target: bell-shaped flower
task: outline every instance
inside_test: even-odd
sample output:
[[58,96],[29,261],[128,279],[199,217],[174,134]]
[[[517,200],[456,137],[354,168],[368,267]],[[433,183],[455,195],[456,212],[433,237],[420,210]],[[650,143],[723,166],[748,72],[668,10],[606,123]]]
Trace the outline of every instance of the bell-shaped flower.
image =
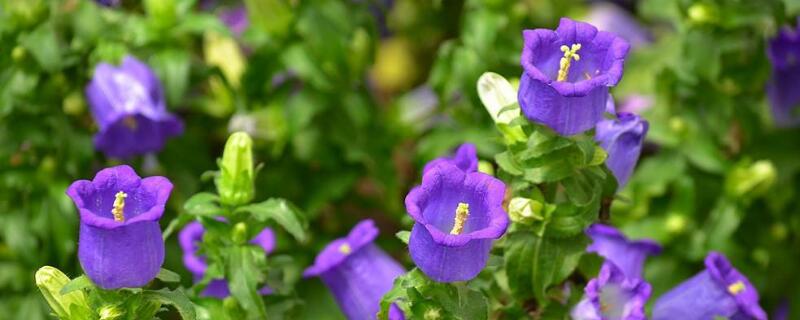
[[600,30],[614,33],[627,40],[634,49],[648,44],[652,42],[652,36],[648,30],[636,20],[636,18],[618,5],[611,2],[595,2],[590,6],[586,21]]
[[677,319],[690,320],[697,320],[714,319],[718,317],[730,319],[746,319],[767,320],[766,312],[759,306],[759,296],[757,291],[745,276],[738,272],[722,254],[713,251],[705,259],[705,270],[697,274],[664,294],[657,300],[653,309],[653,320]]
[[648,122],[637,115],[630,113],[619,113],[616,120],[603,120],[597,123],[595,139],[607,153],[606,165],[616,178],[620,189],[626,185],[638,161],[649,126]]
[[422,180],[422,184],[412,189],[405,198],[406,209],[415,222],[409,238],[409,249],[411,257],[420,270],[433,280],[440,282],[466,281],[475,277],[486,265],[493,240],[501,237],[507,229],[509,218],[502,205],[505,193],[505,186],[503,182],[489,175],[479,172],[466,172],[450,163],[443,162],[425,172]]
[[620,231],[613,227],[600,224],[595,224],[586,229],[586,234],[594,241],[587,248],[587,252],[591,252],[596,253],[604,258],[608,262],[613,263],[626,278],[641,278],[645,260],[648,256],[660,254],[662,247],[652,240],[629,240]]
[[[199,245],[202,241],[205,230],[201,223],[195,221],[188,224],[183,228],[179,234],[179,244],[183,252],[183,262],[185,266],[192,274],[195,282],[199,282],[204,277],[208,267],[207,261],[203,255],[199,254],[200,247]],[[230,292],[227,281],[221,278],[219,279],[212,279],[207,285],[201,295],[223,299],[229,296]],[[249,242],[264,249],[265,254],[269,254],[275,248],[275,236],[271,229],[265,228]],[[258,291],[264,295],[271,293],[271,290],[265,286]]]
[[441,163],[449,163],[454,165],[465,172],[474,172],[478,171],[478,160],[476,148],[472,143],[464,143],[458,147],[452,156],[442,157],[431,160],[423,167],[423,174]]
[[643,280],[638,278],[628,278],[623,272],[612,263],[605,262],[601,268],[598,277],[591,280],[585,288],[585,297],[575,307],[571,313],[572,319],[579,320],[646,320],[644,307],[651,294],[651,286]]
[[104,289],[115,289],[125,287],[141,287],[153,279],[159,272],[164,260],[164,244],[159,223],[173,186],[168,179],[158,176],[140,178],[132,168],[125,165],[100,170],[92,181],[78,180],[71,184],[66,192],[79,210],[80,224],[78,246],[78,257],[81,265],[87,276],[98,286]]
[[[304,277],[319,276],[331,292],[345,316],[351,320],[374,319],[379,311],[381,298],[393,287],[394,279],[405,273],[404,268],[386,253],[373,243],[379,232],[372,220],[365,220],[358,223],[346,237],[334,240],[323,249],[317,256],[313,265],[304,271]],[[397,318],[397,312],[403,313],[399,310],[395,310],[394,314]]]
[[599,31],[592,25],[563,18],[556,30],[540,29],[523,31],[524,45],[521,57],[521,63],[524,71],[521,77],[518,93],[518,101],[524,115],[532,121],[546,125],[562,135],[573,135],[592,129],[602,117],[609,94],[609,87],[615,86],[621,78],[623,73],[624,60],[629,50],[629,44],[623,39],[609,32]]
[[786,27],[781,29],[777,35],[768,42],[767,55],[772,65],[772,75],[766,89],[771,107],[774,123],[780,127],[792,127],[800,125],[800,85],[800,60],[800,31],[793,27]]
[[99,132],[94,137],[95,147],[109,157],[126,158],[147,153],[160,151],[168,138],[179,135],[183,132],[183,124],[181,120],[167,111],[163,90],[157,78],[147,65],[131,56],[126,56],[119,67],[102,62],[96,66],[92,80],[86,88],[86,94],[92,115],[99,128]]

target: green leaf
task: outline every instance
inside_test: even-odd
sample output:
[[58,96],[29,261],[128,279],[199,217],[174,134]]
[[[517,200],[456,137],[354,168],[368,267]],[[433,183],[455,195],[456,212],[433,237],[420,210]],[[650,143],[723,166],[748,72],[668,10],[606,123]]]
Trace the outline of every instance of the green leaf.
[[410,232],[405,230],[401,230],[403,231],[399,231],[394,235],[399,239],[403,242],[403,243],[408,244],[409,239],[410,235]]
[[267,319],[267,312],[261,296],[258,292],[256,286],[258,285],[260,272],[257,266],[255,258],[256,254],[263,254],[263,251],[247,246],[230,248],[227,252],[227,264],[226,277],[229,281],[230,290],[232,295],[239,303],[246,312],[248,319]]
[[85,275],[81,275],[81,276],[74,278],[63,287],[60,292],[63,296],[69,293],[77,290],[81,290],[86,288],[93,287],[94,285],[89,278]]
[[158,53],[150,59],[151,64],[158,75],[159,79],[164,86],[167,99],[170,106],[175,106],[183,103],[183,97],[188,88],[189,83],[190,65],[190,56],[187,52],[178,50],[166,50]]
[[195,306],[186,296],[183,291],[177,290],[159,289],[161,290],[145,290],[143,295],[147,298],[158,302],[162,304],[166,304],[174,306],[184,320],[192,320],[196,319]]
[[20,42],[35,59],[44,70],[50,72],[58,71],[61,67],[61,63],[63,62],[58,41],[56,37],[56,31],[52,23],[44,23],[30,33],[21,37]]
[[588,242],[585,236],[581,234],[571,238],[564,238],[540,237],[529,231],[520,231],[507,235],[508,247],[504,254],[506,271],[508,278],[508,282],[513,294],[519,299],[528,299],[532,296],[536,297],[540,304],[549,304],[545,294],[550,287],[563,281],[575,270]]
[[194,195],[184,203],[184,210],[191,215],[202,216],[216,216],[222,214],[222,209],[218,205],[219,198],[216,194],[203,192]]
[[248,212],[252,214],[254,218],[260,221],[265,222],[273,220],[282,227],[300,242],[306,241],[307,237],[307,222],[304,215],[293,205],[285,199],[273,198],[263,202],[249,205],[238,208],[235,212]]
[[510,174],[515,175],[523,175],[523,170],[519,163],[513,158],[513,154],[509,151],[504,152],[500,153],[495,156],[495,160],[500,168]]
[[159,272],[156,276],[156,278],[163,282],[179,282],[180,280],[180,276],[176,273],[167,269],[161,268]]
[[394,286],[381,300],[381,309],[378,315],[378,319],[387,319],[390,306],[395,302],[402,309],[408,319],[423,319],[426,313],[433,312],[438,312],[440,319],[488,319],[488,302],[485,296],[480,291],[470,288],[463,283],[439,283],[430,279],[416,268],[406,274],[395,279]]

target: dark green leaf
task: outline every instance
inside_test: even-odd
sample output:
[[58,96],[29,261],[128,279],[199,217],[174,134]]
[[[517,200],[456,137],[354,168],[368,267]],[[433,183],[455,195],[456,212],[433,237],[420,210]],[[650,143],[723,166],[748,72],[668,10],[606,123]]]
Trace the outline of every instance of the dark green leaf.
[[172,305],[179,313],[184,320],[192,320],[196,319],[195,306],[186,296],[183,291],[177,290],[159,289],[161,290],[148,290],[144,291],[145,297],[156,301],[162,304]]
[[307,222],[304,215],[295,207],[285,199],[273,198],[260,203],[253,204],[241,207],[236,210],[238,212],[250,212],[257,220],[265,222],[272,220],[282,227],[299,241],[304,242],[306,239]]

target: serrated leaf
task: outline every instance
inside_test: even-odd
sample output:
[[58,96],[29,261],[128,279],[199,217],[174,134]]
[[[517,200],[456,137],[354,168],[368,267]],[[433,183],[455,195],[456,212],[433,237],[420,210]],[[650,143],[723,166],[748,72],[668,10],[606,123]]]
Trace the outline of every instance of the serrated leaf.
[[148,290],[144,291],[145,297],[156,301],[162,304],[172,305],[180,313],[182,320],[192,320],[196,319],[195,306],[186,296],[181,290],[172,290],[162,289],[160,290]]
[[306,241],[307,236],[306,232],[307,228],[307,222],[305,216],[301,213],[299,209],[295,207],[285,199],[273,198],[260,203],[253,204],[241,207],[236,210],[238,212],[248,212],[252,214],[255,219],[264,222],[272,220],[282,227],[300,242]]
[[184,204],[184,210],[190,214],[200,216],[216,216],[222,214],[222,210],[217,203],[220,198],[215,194],[206,192],[202,192],[194,195],[187,200]]
[[156,278],[163,282],[179,282],[180,280],[180,276],[176,273],[167,269],[161,268],[159,272],[156,276]]

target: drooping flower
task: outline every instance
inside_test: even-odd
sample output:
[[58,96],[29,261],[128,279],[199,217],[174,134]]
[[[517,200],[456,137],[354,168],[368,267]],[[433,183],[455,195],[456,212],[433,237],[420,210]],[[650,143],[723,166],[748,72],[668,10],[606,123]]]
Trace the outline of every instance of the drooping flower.
[[[183,262],[186,267],[192,274],[195,282],[199,282],[205,275],[208,265],[204,256],[198,253],[205,231],[201,223],[195,221],[188,224],[183,228],[179,234],[179,243],[183,252]],[[223,299],[229,296],[230,292],[226,279],[213,279],[207,285],[201,295]],[[271,229],[266,228],[250,241],[250,243],[259,246],[264,250],[265,254],[269,254],[274,248],[275,244],[275,236]],[[271,290],[265,286],[258,291],[263,295],[271,293]]]
[[586,21],[600,30],[614,33],[628,41],[633,48],[641,47],[652,42],[652,35],[627,11],[614,3],[604,2],[599,2],[591,5]]
[[183,124],[181,120],[167,111],[163,90],[157,78],[147,65],[131,56],[126,56],[119,67],[102,62],[96,66],[92,80],[86,88],[86,94],[93,117],[99,128],[99,132],[94,137],[95,147],[110,157],[125,158],[146,153],[160,151],[168,138],[179,135],[183,132]]
[[626,185],[635,167],[641,152],[644,139],[649,127],[648,122],[637,115],[630,113],[619,113],[616,120],[602,120],[597,125],[595,138],[607,153],[606,165],[616,178],[620,189]]
[[651,285],[639,278],[629,278],[618,268],[612,263],[605,263],[601,268],[598,277],[591,280],[585,288],[585,296],[571,312],[572,318],[576,320],[646,320],[644,307],[651,294]]
[[660,254],[662,247],[652,240],[630,240],[614,227],[601,224],[595,224],[586,229],[586,234],[594,241],[587,248],[587,252],[597,253],[609,262],[613,263],[626,278],[641,278],[643,266],[645,261],[648,256]]
[[772,65],[772,75],[766,89],[770,103],[774,123],[780,127],[792,127],[800,125],[800,87],[796,84],[800,83],[800,37],[800,32],[798,28],[786,27],[781,29],[775,37],[768,42],[767,55]]
[[759,305],[759,296],[757,291],[745,276],[738,272],[722,254],[713,251],[704,259],[706,269],[662,295],[656,302],[653,311],[653,320],[680,319],[690,320],[713,319],[717,317],[724,317],[730,319],[750,319],[763,320],[767,319],[766,313]]
[[439,282],[465,281],[474,278],[486,265],[493,240],[501,237],[505,232],[509,222],[509,218],[502,205],[506,188],[503,182],[489,175],[478,172],[466,172],[450,163],[442,162],[424,173],[421,184],[410,191],[405,199],[406,210],[415,221],[409,240],[409,249],[412,260],[430,278]]
[[374,319],[380,309],[380,302],[384,294],[391,290],[395,278],[405,273],[403,267],[377,246],[373,242],[379,232],[372,220],[365,220],[358,223],[345,238],[336,239],[329,244],[318,254],[313,265],[304,271],[304,277],[319,276],[332,293],[342,311],[348,319],[354,320],[369,319]]
[[81,265],[86,274],[95,284],[104,289],[115,289],[125,287],[141,287],[153,279],[158,273],[164,261],[164,247],[159,222],[173,186],[167,178],[156,176],[141,179],[132,168],[125,165],[100,170],[92,181],[84,180],[75,181],[67,190],[67,194],[73,201],[79,211],[80,221],[78,257]]
[[518,100],[523,113],[528,119],[548,126],[562,135],[573,135],[593,128],[597,122],[601,120],[608,96],[609,87],[615,86],[622,77],[624,60],[629,50],[629,44],[623,39],[609,32],[599,31],[592,25],[563,18],[555,31],[546,29],[524,30],[524,44],[521,61],[524,71],[521,77],[518,95]]
[[472,143],[464,143],[458,147],[452,156],[436,158],[430,161],[423,167],[423,174],[424,174],[441,163],[449,163],[454,165],[465,172],[476,172],[478,169],[478,160],[476,148]]

